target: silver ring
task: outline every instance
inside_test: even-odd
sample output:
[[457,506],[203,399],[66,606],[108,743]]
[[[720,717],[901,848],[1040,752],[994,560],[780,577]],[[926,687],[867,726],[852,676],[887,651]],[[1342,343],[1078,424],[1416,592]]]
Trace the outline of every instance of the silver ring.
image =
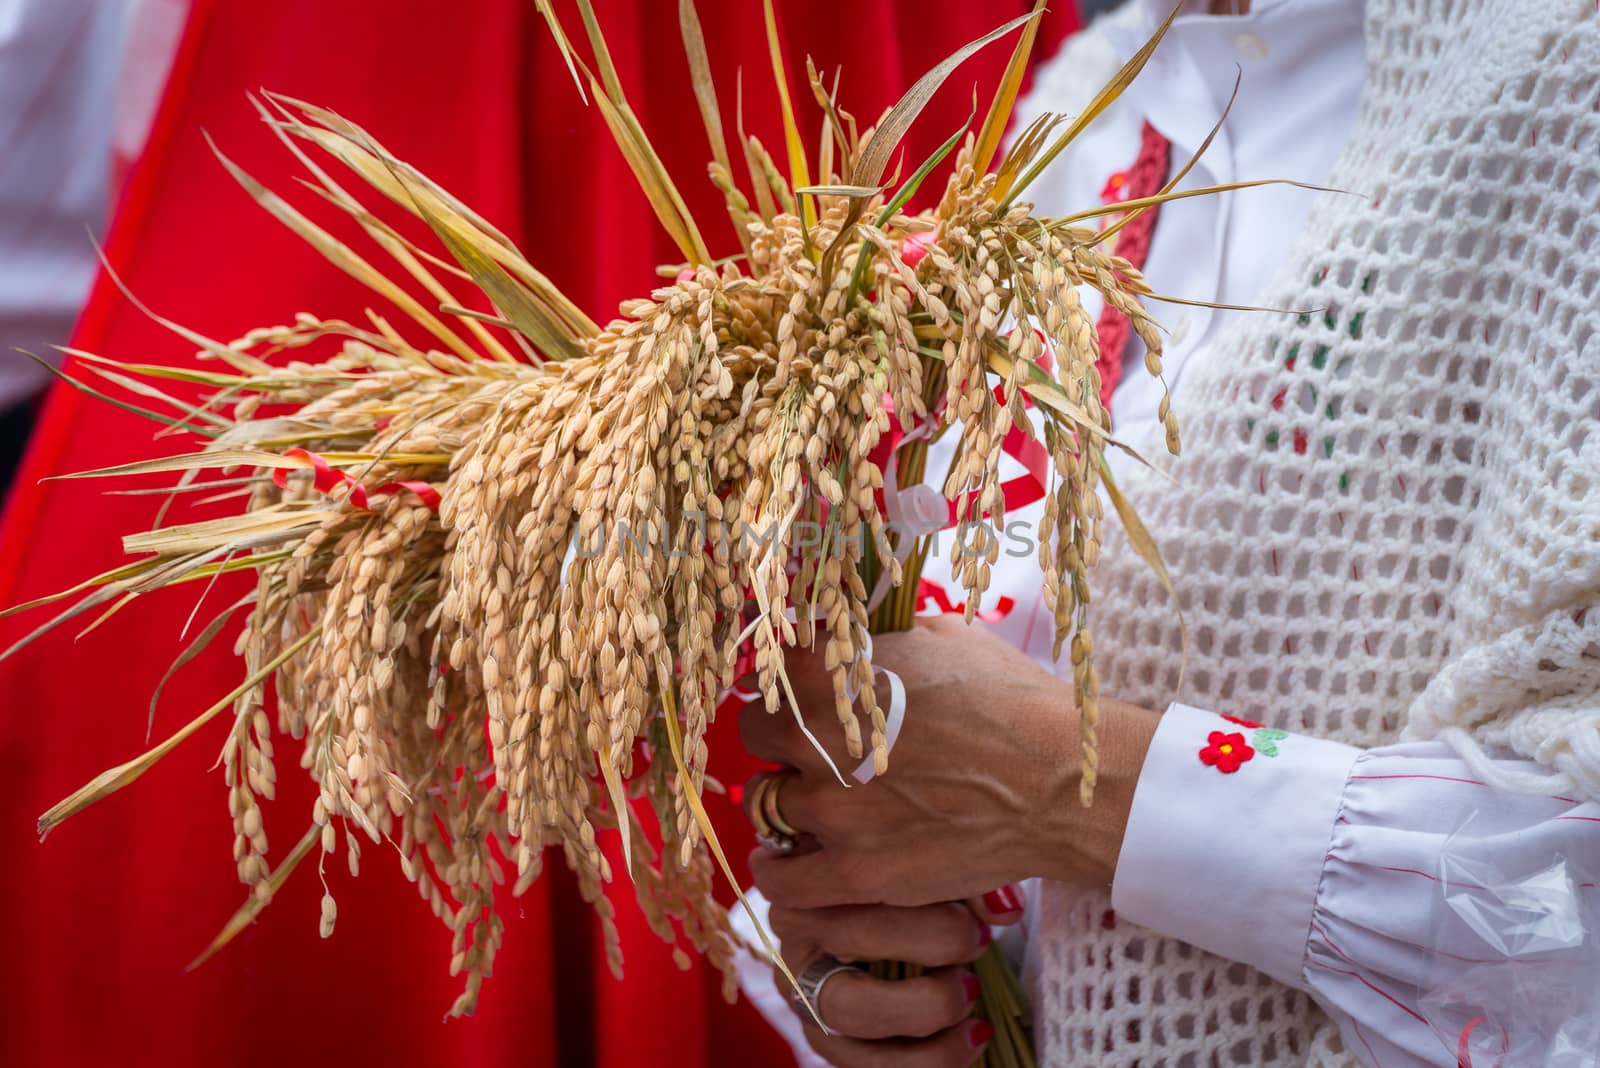
[[820,995],[824,985],[832,977],[842,972],[858,972],[862,970],[861,966],[842,962],[828,954],[819,957],[800,972],[795,981],[800,991],[794,997],[797,1012],[804,1016],[815,1015],[820,1019]]
[[771,832],[757,832],[755,836],[758,843],[767,850],[780,856],[792,853],[799,843],[795,837],[777,832]]

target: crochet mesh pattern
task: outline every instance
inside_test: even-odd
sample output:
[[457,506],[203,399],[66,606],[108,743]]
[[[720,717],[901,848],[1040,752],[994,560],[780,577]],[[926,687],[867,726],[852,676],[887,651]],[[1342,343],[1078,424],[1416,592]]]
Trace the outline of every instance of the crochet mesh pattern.
[[[1180,408],[1186,449],[1165,478],[1141,470],[1124,484],[1159,543],[1180,592],[1192,645],[1184,701],[1359,746],[1440,736],[1489,773],[1480,746],[1499,747],[1539,762],[1549,775],[1501,784],[1600,797],[1600,393],[1600,16],[1595,0],[1368,0],[1367,75],[1360,118],[1330,183],[1355,195],[1322,195],[1283,272],[1258,303],[1314,313],[1236,315],[1213,357],[1187,370]],[[1053,1068],[1241,1068],[1359,1064],[1309,997],[1223,959],[1115,920],[1107,893],[1045,885],[1027,962],[1042,1063]],[[1178,686],[1180,630],[1162,591],[1109,523],[1093,612],[1103,693],[1163,708]],[[1073,43],[1040,74],[1041,87],[1082,70],[1097,43]],[[1164,455],[1157,441],[1133,442],[1147,457]]]

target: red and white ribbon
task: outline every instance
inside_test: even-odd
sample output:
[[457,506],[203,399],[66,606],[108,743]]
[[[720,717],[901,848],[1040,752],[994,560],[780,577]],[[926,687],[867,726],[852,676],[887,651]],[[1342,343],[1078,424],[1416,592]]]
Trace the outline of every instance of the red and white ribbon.
[[[321,494],[328,497],[341,485],[348,487],[347,499],[360,510],[371,510],[370,498],[408,491],[416,495],[421,502],[436,514],[441,506],[441,497],[437,489],[426,481],[414,480],[387,482],[369,491],[359,479],[345,471],[335,468],[321,455],[304,449],[292,448],[283,453],[285,458],[304,459],[312,473],[313,487]],[[289,469],[279,468],[272,473],[272,480],[278,488],[286,488]]]

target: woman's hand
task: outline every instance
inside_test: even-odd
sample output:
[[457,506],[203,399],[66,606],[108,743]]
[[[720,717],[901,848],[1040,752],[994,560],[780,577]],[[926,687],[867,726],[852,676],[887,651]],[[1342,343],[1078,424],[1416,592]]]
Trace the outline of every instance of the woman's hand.
[[[819,1055],[838,1068],[963,1068],[975,1061],[994,1032],[988,1022],[971,1018],[979,995],[978,979],[966,966],[983,954],[990,941],[990,924],[1013,924],[1022,917],[1020,896],[1010,887],[974,904],[949,903],[909,908],[885,906],[841,906],[810,910],[773,905],[768,920],[786,963],[796,975],[824,955],[845,963],[893,959],[925,966],[922,976],[900,980],[881,980],[859,971],[842,971],[825,980],[813,1006],[829,1031],[820,1028],[805,1007],[791,1003],[803,1023],[808,1042]],[[778,977],[779,989],[785,988],[788,980]]]
[[[1137,776],[1157,718],[1153,713],[1102,697],[1099,782],[1094,805],[1085,810],[1078,801],[1079,744],[1070,686],[1000,639],[949,616],[920,619],[910,632],[876,636],[874,662],[899,674],[906,688],[906,718],[884,774],[863,785],[843,786],[788,713],[769,714],[758,704],[744,709],[740,731],[751,754],[793,769],[780,784],[775,802],[786,822],[815,840],[815,847],[785,857],[761,849],[751,858],[755,882],[776,905],[801,909],[876,903],[910,906],[978,898],[987,891],[1034,876],[1077,882],[1110,882]],[[840,768],[852,767],[835,714],[832,684],[819,655],[791,650],[786,668],[805,720]]]

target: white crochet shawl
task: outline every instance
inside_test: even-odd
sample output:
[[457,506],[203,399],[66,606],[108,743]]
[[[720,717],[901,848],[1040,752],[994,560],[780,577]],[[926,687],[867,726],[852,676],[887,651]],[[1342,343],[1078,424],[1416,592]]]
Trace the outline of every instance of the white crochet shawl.
[[[1238,315],[1213,359],[1187,370],[1180,404],[1185,453],[1167,465],[1174,482],[1141,471],[1125,485],[1158,540],[1180,591],[1193,645],[1185,701],[1362,746],[1441,736],[1481,764],[1483,747],[1504,747],[1548,768],[1548,781],[1507,784],[1600,796],[1600,210],[1600,13],[1594,0],[1367,0],[1367,76],[1360,119],[1330,183],[1363,196],[1323,196],[1263,306],[1328,309],[1326,316]],[[1125,924],[1105,925],[1108,894],[1046,886],[1028,965],[1043,1064],[1079,1068],[1356,1065],[1310,999],[1243,967]],[[1103,693],[1162,708],[1178,683],[1179,632],[1162,591],[1113,532],[1095,580],[1094,622]],[[1111,56],[1092,28],[1043,68],[1036,102],[1055,105],[1099,81]]]

